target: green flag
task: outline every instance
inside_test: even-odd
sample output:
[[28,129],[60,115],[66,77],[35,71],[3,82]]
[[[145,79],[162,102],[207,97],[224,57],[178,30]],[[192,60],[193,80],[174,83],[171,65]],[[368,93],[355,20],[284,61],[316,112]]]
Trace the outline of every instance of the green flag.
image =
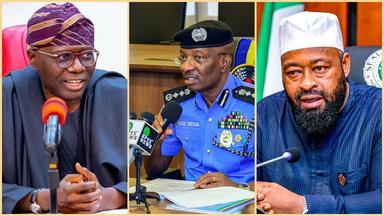
[[295,13],[303,11],[303,3],[297,2],[266,2],[264,5],[260,34],[258,39],[257,56],[257,101],[261,100],[264,97],[274,93],[283,89],[281,78],[280,53],[279,48],[279,37],[278,26],[281,19]]

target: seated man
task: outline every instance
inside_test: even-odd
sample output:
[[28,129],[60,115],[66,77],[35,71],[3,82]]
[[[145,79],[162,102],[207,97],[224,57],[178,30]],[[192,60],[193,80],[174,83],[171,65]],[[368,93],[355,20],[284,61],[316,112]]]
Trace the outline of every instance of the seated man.
[[[168,168],[173,157],[183,148],[185,159],[185,180],[196,181],[195,187],[200,188],[223,186],[229,186],[240,187],[249,189],[254,186],[254,107],[254,91],[253,86],[241,81],[229,72],[232,58],[233,46],[233,38],[231,30],[227,24],[217,21],[207,20],[195,24],[179,32],[174,36],[174,40],[181,42],[180,55],[177,60],[186,85],[166,92],[165,101],[177,100],[184,109],[176,124],[167,129],[164,136],[160,140],[165,139],[156,144],[152,154],[144,163],[148,176],[159,176]],[[162,131],[163,120],[161,115],[157,115],[154,125],[158,130]],[[186,94],[175,94],[183,91]]]
[[283,19],[280,23],[280,43],[282,78],[285,90],[269,96],[258,103],[257,112],[257,159],[258,163],[280,156],[290,146],[298,149],[301,156],[298,162],[291,164],[280,161],[257,169],[257,187],[258,207],[271,212],[280,213],[381,213],[382,199],[382,140],[382,113],[381,109],[382,103],[381,89],[353,82],[348,76],[350,71],[350,55],[344,52],[341,32],[338,20],[335,15],[328,13],[302,12]]
[[[54,96],[63,98],[69,110],[65,124],[62,129],[62,136],[57,150],[60,182],[57,194],[58,210],[63,213],[82,212],[93,212],[124,207],[126,203],[127,157],[126,158],[127,132],[126,124],[116,124],[126,118],[127,86],[126,78],[117,73],[95,69],[98,53],[94,46],[94,28],[92,22],[88,19],[70,2],[62,5],[49,4],[36,11],[29,20],[27,25],[28,31],[27,36],[28,54],[31,64],[22,70],[13,72],[3,79],[3,141],[2,145],[3,159],[2,167],[3,213],[28,212],[40,213],[49,211],[50,203],[50,192],[48,188],[48,156],[44,148],[43,136],[44,126],[41,119],[41,109],[45,100]],[[78,182],[73,184],[74,178]]]

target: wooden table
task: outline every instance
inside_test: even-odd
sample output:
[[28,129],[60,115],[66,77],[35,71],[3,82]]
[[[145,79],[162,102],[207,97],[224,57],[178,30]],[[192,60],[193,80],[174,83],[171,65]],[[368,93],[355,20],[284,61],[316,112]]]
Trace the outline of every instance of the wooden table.
[[[147,199],[147,202],[150,204],[149,209],[150,210],[152,214],[193,214],[189,212],[187,212],[179,211],[166,209],[167,205],[169,205],[171,202],[167,200],[162,200],[158,201],[154,199]],[[129,213],[132,214],[146,214],[146,209],[143,203],[139,205],[136,204],[136,201],[130,201],[129,204]],[[255,214],[255,207],[254,202],[253,204],[247,205],[243,210],[241,214]],[[134,186],[135,184],[135,179],[131,178],[129,180],[129,187]],[[145,182],[147,180],[142,180],[141,183]]]

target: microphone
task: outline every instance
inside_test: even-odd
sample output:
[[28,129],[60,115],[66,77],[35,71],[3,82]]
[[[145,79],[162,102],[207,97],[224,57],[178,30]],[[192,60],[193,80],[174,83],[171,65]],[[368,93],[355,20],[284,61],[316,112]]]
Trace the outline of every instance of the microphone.
[[56,150],[56,146],[60,143],[61,135],[61,126],[65,124],[67,112],[67,107],[65,103],[61,98],[55,97],[51,97],[43,104],[42,111],[42,120],[44,124],[44,133],[43,137],[45,148],[48,153],[53,154]]
[[155,119],[155,115],[150,112],[143,112],[142,114],[141,112],[141,116],[140,114],[139,120],[143,120],[147,122],[148,124],[152,125]]
[[256,165],[256,168],[258,168],[266,165],[283,159],[290,163],[293,163],[299,160],[300,158],[300,153],[298,149],[294,147],[292,147],[287,149],[286,149],[284,153],[279,157],[272,159]]
[[48,154],[48,186],[50,190],[50,213],[57,213],[57,188],[59,188],[58,158],[56,152],[57,146],[60,142],[61,136],[61,126],[65,123],[67,112],[67,107],[64,101],[60,98],[56,97],[52,97],[47,100],[43,105],[42,110],[42,120],[44,124],[44,131],[43,138],[44,142],[45,150]]
[[[139,118],[140,121],[144,121],[151,127],[152,123],[153,123],[155,118],[154,114],[153,114],[149,112],[142,112]],[[141,145],[141,146],[138,146],[139,148],[133,144],[130,143],[129,152],[130,153],[129,160],[129,165],[131,165],[135,158],[135,154],[134,153],[136,149],[140,149],[144,148],[144,149],[146,148]],[[135,119],[134,123],[133,120],[129,120],[134,124],[140,124]],[[150,154],[152,151],[152,150],[150,150],[150,153],[148,151],[145,153]],[[157,138],[157,134],[154,143],[153,141],[153,145]],[[157,130],[156,132],[158,133]],[[140,141],[139,144],[140,145]],[[153,150],[153,147],[152,148]]]
[[129,115],[129,119],[133,119],[131,120],[137,119],[137,114],[135,112],[131,111],[130,111]]
[[155,119],[155,117],[152,113],[148,112],[143,112],[140,116],[140,120],[130,120],[129,131],[130,160],[129,163],[131,164],[135,158],[135,151],[140,151],[141,155],[151,156],[155,143],[169,125],[176,122],[180,116],[182,112],[182,107],[175,101],[169,101],[160,112],[164,120],[163,128],[163,132],[159,134],[159,133],[156,129],[152,127],[152,124]]
[[161,111],[161,116],[163,117],[164,123],[162,127],[162,131],[159,136],[160,137],[168,127],[171,123],[176,123],[181,114],[183,109],[182,108],[178,102],[172,100],[170,101],[169,101]]
[[[157,130],[156,129],[152,127],[152,125],[147,122],[143,120],[130,120],[129,127],[129,143],[130,149],[134,148],[134,149],[138,150],[144,155],[150,155],[152,152],[155,142],[156,141],[159,134]],[[145,117],[148,114],[144,114]]]

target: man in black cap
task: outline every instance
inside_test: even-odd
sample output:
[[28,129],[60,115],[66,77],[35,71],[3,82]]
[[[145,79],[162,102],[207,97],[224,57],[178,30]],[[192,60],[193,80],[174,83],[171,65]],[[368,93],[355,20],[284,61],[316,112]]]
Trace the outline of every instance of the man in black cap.
[[[174,40],[181,42],[180,55],[175,62],[179,65],[186,85],[164,92],[164,101],[177,100],[184,109],[178,121],[167,129],[156,146],[150,158],[146,159],[145,166],[147,173],[150,177],[160,176],[168,168],[173,157],[183,147],[185,159],[185,180],[196,181],[195,188],[207,188],[221,186],[231,186],[249,189],[253,188],[254,182],[254,135],[253,131],[254,125],[254,87],[236,78],[229,72],[232,59],[233,43],[232,31],[228,25],[220,21],[207,20],[195,24],[179,32],[174,36]],[[157,115],[154,125],[161,133],[163,122],[161,115]]]

